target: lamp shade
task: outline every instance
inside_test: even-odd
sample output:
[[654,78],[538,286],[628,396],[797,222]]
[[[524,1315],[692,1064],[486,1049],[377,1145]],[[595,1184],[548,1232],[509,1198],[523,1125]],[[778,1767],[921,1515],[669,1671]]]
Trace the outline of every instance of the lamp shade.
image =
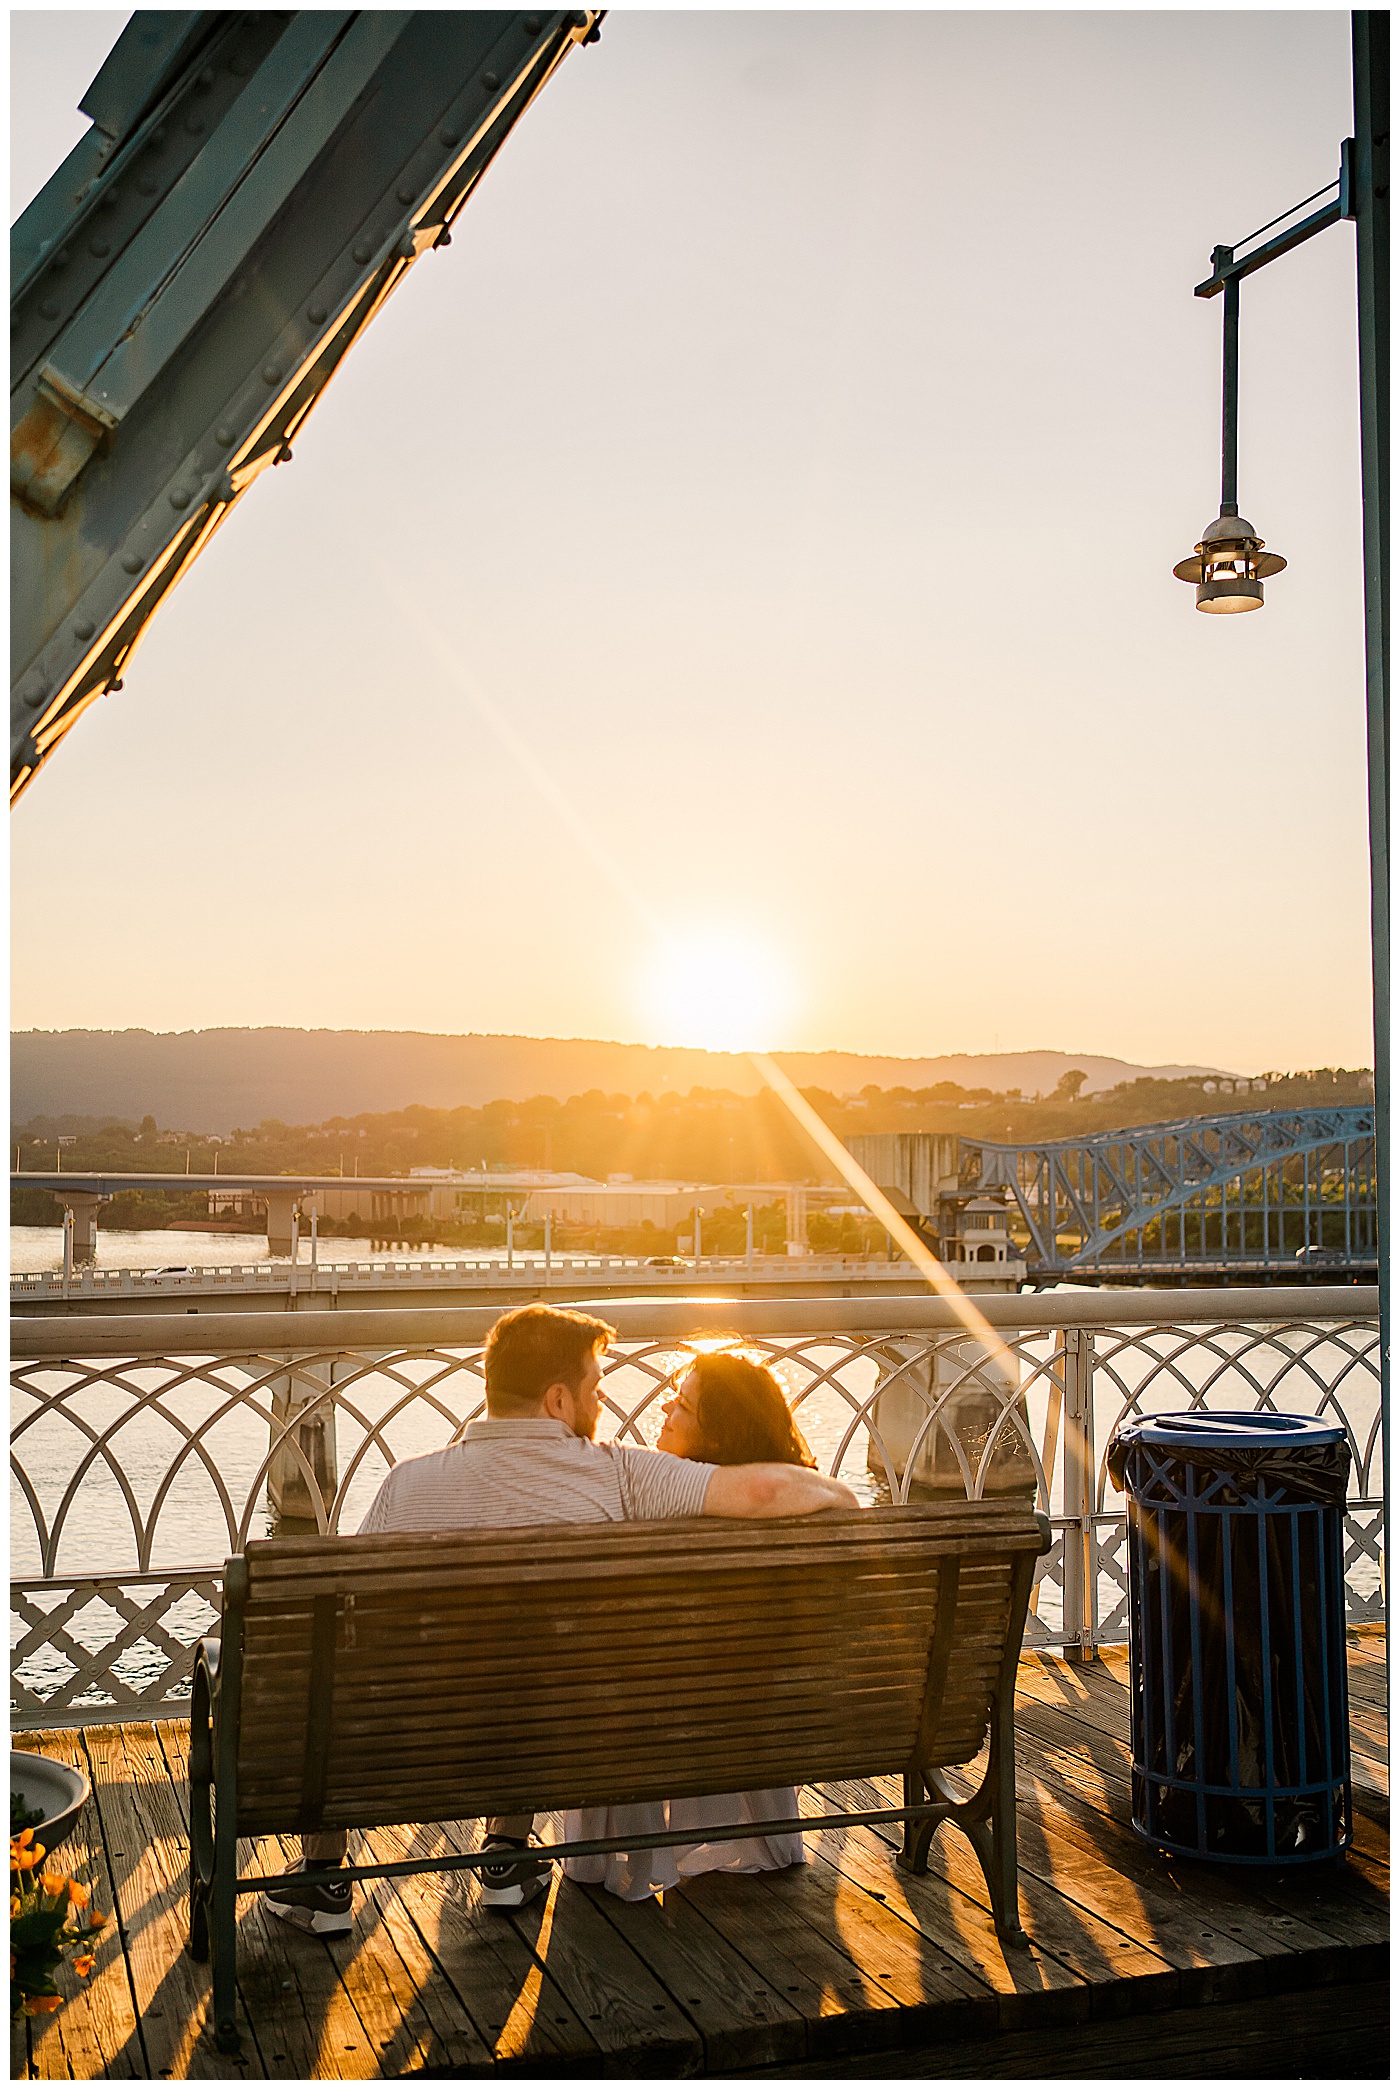
[[1176,578],[1196,585],[1196,609],[1211,614],[1234,614],[1262,607],[1264,598],[1263,580],[1284,570],[1287,563],[1281,556],[1264,552],[1264,540],[1256,534],[1252,524],[1224,506],[1219,517],[1208,526],[1192,555],[1172,568]]

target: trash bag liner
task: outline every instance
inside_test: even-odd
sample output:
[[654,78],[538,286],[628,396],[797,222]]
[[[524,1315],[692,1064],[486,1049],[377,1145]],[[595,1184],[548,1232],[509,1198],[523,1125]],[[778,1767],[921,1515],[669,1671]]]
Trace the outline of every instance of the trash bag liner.
[[1229,1863],[1293,1864],[1339,1855],[1351,1835],[1341,1524],[1351,1457],[1343,1428],[1316,1418],[1198,1411],[1139,1419],[1121,1427],[1108,1450],[1109,1470],[1128,1498],[1134,1828],[1159,1848]]
[[1107,1462],[1115,1486],[1123,1490],[1128,1449],[1138,1438],[1175,1449],[1179,1459],[1248,1481],[1257,1478],[1267,1486],[1331,1506],[1345,1508],[1351,1461],[1351,1449],[1340,1427],[1290,1415],[1191,1412],[1185,1415],[1159,1415],[1120,1426],[1109,1446]]

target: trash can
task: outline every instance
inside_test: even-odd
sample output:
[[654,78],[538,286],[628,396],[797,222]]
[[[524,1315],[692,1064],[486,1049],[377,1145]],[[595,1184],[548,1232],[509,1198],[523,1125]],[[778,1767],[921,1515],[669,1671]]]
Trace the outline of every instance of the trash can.
[[1196,1412],[1148,1416],[1119,1427],[1108,1453],[1109,1472],[1127,1496],[1129,1581],[1133,1825],[1144,1838],[1173,1853],[1238,1864],[1299,1865],[1340,1856],[1352,1841],[1342,1536],[1350,1453],[1344,1428],[1312,1417]]

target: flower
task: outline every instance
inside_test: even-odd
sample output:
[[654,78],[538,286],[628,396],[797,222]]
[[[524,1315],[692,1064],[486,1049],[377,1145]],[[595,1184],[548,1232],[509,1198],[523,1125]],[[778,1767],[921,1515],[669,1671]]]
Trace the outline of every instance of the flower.
[[67,1890],[69,1899],[75,1906],[80,1907],[86,1906],[90,1897],[90,1891],[88,1887],[75,1880],[69,1879],[67,1883]]
[[66,1898],[67,1889],[70,1883],[65,1875],[57,1873],[40,1874],[39,1883],[41,1890],[45,1895],[56,1898]]
[[35,2016],[57,2012],[62,2006],[63,1998],[56,1994],[44,1994],[27,1997],[24,2007],[24,2015]]
[[81,1977],[85,1977],[91,1972],[95,1962],[95,1955],[90,1952],[76,1956],[72,1963],[74,1972]]

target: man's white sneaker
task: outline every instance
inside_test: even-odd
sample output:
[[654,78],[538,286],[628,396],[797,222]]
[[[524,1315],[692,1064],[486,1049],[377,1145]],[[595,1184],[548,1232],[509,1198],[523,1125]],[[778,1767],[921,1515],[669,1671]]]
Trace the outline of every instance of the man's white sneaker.
[[[353,1926],[351,1882],[347,1881],[326,1885],[291,1885],[271,1890],[261,1897],[264,1908],[271,1914],[301,1929],[316,1935],[332,1936],[349,1934]],[[305,1859],[297,1862],[295,1870],[305,1870]]]
[[527,1904],[545,1890],[548,1874],[548,1864],[520,1857],[530,1848],[527,1839],[496,1835],[487,1838],[482,1846],[484,1852],[501,1852],[501,1863],[481,1866],[476,1873],[480,1884],[480,1899],[483,1907],[505,1911],[517,1909]]

